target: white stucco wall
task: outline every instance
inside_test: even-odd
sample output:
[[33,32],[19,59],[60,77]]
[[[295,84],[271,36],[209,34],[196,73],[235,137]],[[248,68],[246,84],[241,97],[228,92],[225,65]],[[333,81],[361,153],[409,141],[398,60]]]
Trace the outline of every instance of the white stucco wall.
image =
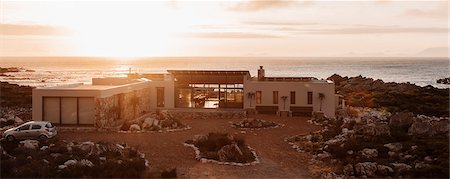
[[[283,104],[285,105],[285,110],[289,110],[290,106],[313,107],[313,111],[320,111],[320,101],[318,96],[319,92],[325,94],[325,97],[322,102],[322,110],[327,116],[331,117],[335,117],[335,86],[333,82],[327,81],[321,81],[301,82],[279,81],[262,81],[250,80],[244,82],[244,108],[255,108],[256,105],[265,106],[278,106],[279,110],[283,110]],[[248,92],[252,92],[256,93],[256,91],[262,91],[262,99],[261,104],[256,104],[256,95],[251,101],[247,96]],[[291,90],[296,92],[296,97],[295,104],[290,104],[290,94]],[[307,92],[309,91],[313,92],[313,100],[312,104],[307,104]],[[273,104],[273,91],[278,91],[278,104]],[[283,103],[282,96],[287,96],[286,102]]]
[[[168,75],[166,75],[164,81],[153,81],[150,83],[151,93],[151,103],[150,107],[153,109],[168,109],[173,108],[175,107],[174,89],[174,81],[172,76]],[[157,107],[157,88],[159,87],[164,87],[165,105],[164,107]]]

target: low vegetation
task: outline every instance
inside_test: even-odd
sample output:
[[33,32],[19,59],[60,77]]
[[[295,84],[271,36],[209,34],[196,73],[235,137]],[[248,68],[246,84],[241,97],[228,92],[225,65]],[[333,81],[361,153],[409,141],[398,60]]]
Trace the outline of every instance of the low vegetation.
[[210,133],[207,135],[199,135],[195,136],[193,140],[188,140],[184,143],[194,145],[199,152],[198,160],[202,158],[221,162],[248,163],[255,162],[257,159],[252,151],[246,144],[244,139],[240,137],[236,137],[225,133]]

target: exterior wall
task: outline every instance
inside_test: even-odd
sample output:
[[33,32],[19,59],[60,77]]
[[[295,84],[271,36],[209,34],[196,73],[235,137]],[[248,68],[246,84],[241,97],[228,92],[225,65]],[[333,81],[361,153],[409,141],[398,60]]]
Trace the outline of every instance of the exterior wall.
[[[165,81],[152,81],[150,84],[151,92],[150,97],[152,100],[149,106],[153,109],[170,109],[175,108],[175,98],[174,81],[173,77],[167,75],[166,77],[165,75]],[[157,100],[157,96],[156,89],[159,87],[164,87],[165,107],[157,107],[157,103],[156,98]]]
[[96,98],[96,112],[95,116],[96,120],[96,127],[106,129],[118,129],[125,121],[129,121],[137,118],[150,111],[150,104],[154,101],[151,97],[151,88],[145,88],[115,95],[103,98]]
[[[324,93],[325,97],[322,102],[322,110],[327,116],[331,117],[335,117],[335,88],[334,83],[318,81],[306,82],[273,81],[254,81],[250,80],[244,82],[244,108],[255,108],[255,106],[278,106],[279,110],[283,110],[283,105],[285,105],[284,110],[289,110],[290,106],[313,107],[313,111],[320,111],[320,100],[317,93]],[[257,91],[262,91],[262,99],[261,104],[256,104],[256,95],[251,99],[246,95],[250,92],[255,92]],[[307,92],[309,91],[313,92],[313,104],[307,104]],[[296,92],[296,97],[295,104],[290,104],[290,94],[291,90]],[[273,104],[273,91],[278,91],[278,104]],[[282,96],[288,96],[284,104]]]

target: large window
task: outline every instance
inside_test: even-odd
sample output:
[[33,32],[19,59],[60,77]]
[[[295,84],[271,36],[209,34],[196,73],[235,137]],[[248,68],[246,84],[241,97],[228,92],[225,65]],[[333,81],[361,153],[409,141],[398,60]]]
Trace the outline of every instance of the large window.
[[307,92],[307,104],[312,104],[313,102],[313,92]]
[[165,107],[165,100],[164,87],[158,87],[156,88],[157,94],[157,107]]
[[260,91],[256,91],[256,104],[261,104],[262,102],[262,92]]
[[43,97],[43,120],[58,124],[94,124],[95,120],[95,103],[94,98],[90,97]]
[[273,104],[278,104],[278,91],[273,91]]
[[290,94],[290,104],[295,104],[296,102],[296,97],[295,93],[296,95],[295,91],[291,91]]

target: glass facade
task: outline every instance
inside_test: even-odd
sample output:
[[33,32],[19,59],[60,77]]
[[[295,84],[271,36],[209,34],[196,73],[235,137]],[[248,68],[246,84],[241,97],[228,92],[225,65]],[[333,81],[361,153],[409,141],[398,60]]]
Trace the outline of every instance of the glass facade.
[[243,84],[177,84],[175,90],[175,107],[188,108],[243,108]]

